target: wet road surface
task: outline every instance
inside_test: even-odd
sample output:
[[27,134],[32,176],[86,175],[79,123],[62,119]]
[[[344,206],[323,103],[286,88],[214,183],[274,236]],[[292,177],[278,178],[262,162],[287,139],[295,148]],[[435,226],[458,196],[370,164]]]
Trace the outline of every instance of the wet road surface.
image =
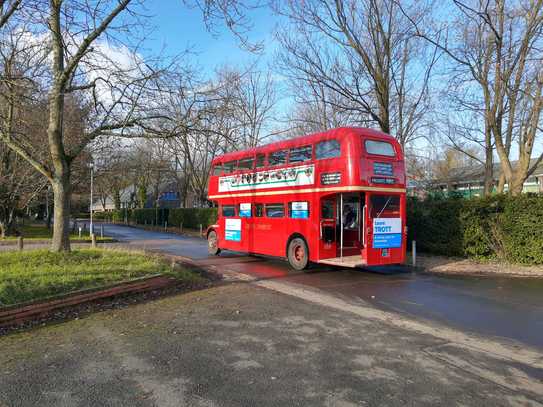
[[205,264],[213,264],[219,269],[242,273],[261,279],[276,279],[318,289],[346,300],[371,304],[377,308],[432,321],[477,334],[514,340],[543,349],[543,280],[532,278],[515,278],[476,276],[449,276],[412,273],[401,267],[378,268],[357,270],[314,266],[311,273],[292,272],[286,262],[278,259],[252,257],[232,252],[222,252],[219,258],[207,255],[206,241],[201,239],[157,232],[152,232],[124,226],[105,225],[105,234],[114,237],[131,246],[187,257]]

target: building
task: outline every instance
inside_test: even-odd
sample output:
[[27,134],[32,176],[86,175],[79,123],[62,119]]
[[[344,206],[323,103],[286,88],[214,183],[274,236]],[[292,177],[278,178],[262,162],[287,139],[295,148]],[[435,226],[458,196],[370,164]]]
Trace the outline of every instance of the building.
[[[408,183],[408,189],[411,195],[422,195],[426,192],[431,191],[435,191],[448,192],[453,191],[461,194],[467,197],[475,197],[483,195],[484,185],[484,165],[477,165],[475,166],[463,167],[452,169],[447,178],[437,179],[433,179],[423,183],[416,180],[410,180]],[[543,161],[538,166],[533,174],[525,181],[524,185],[523,192],[543,193]],[[499,162],[493,167],[494,190],[498,184],[501,168]],[[505,184],[505,191],[509,190],[507,184]],[[531,164],[535,164],[535,158]]]
[[[158,200],[155,200],[155,194],[153,188],[149,187],[147,189],[146,200],[144,208],[153,208],[157,207],[162,208],[173,208],[180,207],[179,193],[175,189],[175,184],[164,184],[159,187]],[[120,201],[121,209],[126,208],[134,208],[138,207],[137,185],[131,185],[120,192]],[[113,195],[108,195],[106,196],[100,196],[95,198],[92,207],[93,212],[103,212],[115,210],[115,204]]]

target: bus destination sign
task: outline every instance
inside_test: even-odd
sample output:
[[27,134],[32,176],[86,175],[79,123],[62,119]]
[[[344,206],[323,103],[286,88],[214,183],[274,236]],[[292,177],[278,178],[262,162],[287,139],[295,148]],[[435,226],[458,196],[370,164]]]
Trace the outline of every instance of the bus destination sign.
[[341,172],[335,172],[331,173],[322,173],[320,179],[321,177],[321,184],[324,185],[328,185],[339,184],[341,181]]

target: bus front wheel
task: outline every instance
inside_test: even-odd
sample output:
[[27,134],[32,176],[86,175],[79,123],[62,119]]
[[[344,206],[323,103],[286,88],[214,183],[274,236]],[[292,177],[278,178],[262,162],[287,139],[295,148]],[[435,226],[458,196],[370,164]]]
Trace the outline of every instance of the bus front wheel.
[[208,237],[208,253],[212,255],[217,255],[221,252],[218,246],[218,240],[217,233],[213,230],[209,232]]
[[290,265],[296,270],[301,270],[305,269],[308,265],[309,261],[309,253],[307,245],[303,238],[295,238],[290,241],[288,248],[288,260]]

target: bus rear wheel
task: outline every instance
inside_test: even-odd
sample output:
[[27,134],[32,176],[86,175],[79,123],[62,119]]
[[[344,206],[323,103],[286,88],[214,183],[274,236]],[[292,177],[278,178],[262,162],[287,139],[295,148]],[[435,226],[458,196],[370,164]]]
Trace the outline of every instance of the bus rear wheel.
[[287,255],[289,263],[294,270],[304,270],[308,266],[309,260],[309,253],[307,245],[303,238],[295,238],[290,241],[288,246]]
[[218,246],[218,240],[217,233],[213,230],[208,233],[208,253],[212,255],[217,255],[221,252]]

